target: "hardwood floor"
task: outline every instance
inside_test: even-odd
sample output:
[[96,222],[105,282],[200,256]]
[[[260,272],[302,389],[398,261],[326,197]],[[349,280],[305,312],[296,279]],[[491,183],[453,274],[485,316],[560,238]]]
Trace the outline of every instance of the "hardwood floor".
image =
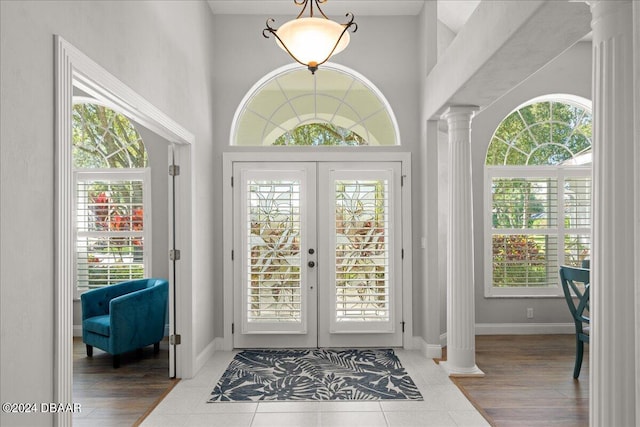
[[128,353],[121,356],[120,368],[116,369],[112,368],[112,356],[94,347],[93,358],[86,357],[85,346],[79,337],[74,337],[73,394],[73,402],[81,404],[81,412],[73,417],[73,426],[127,426],[136,425],[155,407],[177,382],[168,378],[168,341],[161,342],[159,354],[153,354],[153,346],[149,346],[137,352]]
[[[573,335],[532,335],[510,336],[476,336],[476,360],[478,367],[484,371],[485,378],[455,378],[455,382],[491,424],[497,427],[508,426],[588,426],[588,416],[589,362],[587,345],[579,381],[572,378],[575,350],[575,339]],[[73,426],[125,426],[138,424],[171,389],[178,381],[168,379],[168,342],[162,342],[160,354],[154,355],[152,346],[145,348],[141,355],[134,352],[123,356],[120,369],[113,370],[111,356],[94,348],[94,358],[87,358],[84,345],[79,338],[74,338],[74,377],[73,400],[82,405],[82,412],[73,418]]]
[[476,364],[485,374],[485,378],[457,378],[453,381],[458,385],[490,423],[495,426],[589,426],[589,372],[588,343],[585,347],[585,353],[579,380],[572,379],[575,356],[575,335],[533,335],[503,336],[476,336]]

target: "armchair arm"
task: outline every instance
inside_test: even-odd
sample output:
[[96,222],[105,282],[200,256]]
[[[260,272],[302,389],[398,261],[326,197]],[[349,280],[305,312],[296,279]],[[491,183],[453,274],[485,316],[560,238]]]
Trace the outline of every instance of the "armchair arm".
[[147,284],[147,279],[140,279],[128,281],[91,290],[81,295],[82,317],[83,320],[91,317],[108,314],[111,300],[120,296],[126,294],[145,288]]
[[115,354],[152,344],[161,340],[164,335],[165,320],[166,316],[168,292],[168,283],[164,281],[154,286],[114,298],[110,302],[110,328],[113,340],[113,350]]

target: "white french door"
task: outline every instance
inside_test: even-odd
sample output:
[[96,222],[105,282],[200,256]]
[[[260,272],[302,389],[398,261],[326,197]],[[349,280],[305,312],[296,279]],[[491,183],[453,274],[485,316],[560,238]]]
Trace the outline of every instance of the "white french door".
[[402,315],[400,162],[304,162],[258,163],[238,162],[233,165],[234,188],[234,348],[402,346]]

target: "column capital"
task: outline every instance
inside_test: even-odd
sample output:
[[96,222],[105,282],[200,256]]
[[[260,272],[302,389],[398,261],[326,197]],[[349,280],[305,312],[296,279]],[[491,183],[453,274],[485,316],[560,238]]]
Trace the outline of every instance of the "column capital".
[[466,117],[468,117],[469,122],[475,114],[480,108],[479,106],[471,105],[455,105],[447,108],[441,116],[441,119],[445,120],[449,120],[454,117],[460,119]]
[[632,0],[618,0],[614,1],[608,0],[586,0],[585,2],[590,8],[592,16],[591,26],[593,30],[600,24],[604,24],[608,30],[615,32],[617,26],[615,20],[612,22],[610,15],[621,15],[620,18],[625,19],[631,15]]
[[471,121],[476,112],[479,111],[479,107],[471,105],[457,105],[455,106],[451,106],[441,115],[441,119],[446,123],[446,128],[449,133],[454,132],[457,134],[460,132],[469,132],[471,125]]

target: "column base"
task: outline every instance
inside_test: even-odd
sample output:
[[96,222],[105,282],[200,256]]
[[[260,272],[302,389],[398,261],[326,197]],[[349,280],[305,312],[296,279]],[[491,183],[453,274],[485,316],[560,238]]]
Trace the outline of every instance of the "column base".
[[476,365],[470,368],[464,368],[453,366],[447,361],[440,361],[439,366],[451,377],[483,377],[485,376],[484,372],[479,369]]

